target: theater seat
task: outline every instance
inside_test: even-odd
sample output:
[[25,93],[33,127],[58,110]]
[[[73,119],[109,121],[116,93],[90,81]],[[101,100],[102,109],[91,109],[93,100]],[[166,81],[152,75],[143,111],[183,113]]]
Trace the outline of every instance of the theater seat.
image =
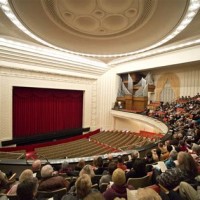
[[9,200],[18,200],[18,198],[16,194],[15,195],[11,195],[10,193],[10,195],[8,194],[6,195]]
[[128,185],[132,185],[134,188],[135,189],[146,187],[150,185],[151,185],[151,180],[150,182],[151,176],[147,175],[146,176],[139,178],[129,178],[127,182]]
[[39,199],[49,198],[53,198],[53,200],[60,200],[62,197],[63,196],[67,193],[67,189],[66,188],[63,188],[59,189],[51,191],[38,191],[37,194],[36,198]]

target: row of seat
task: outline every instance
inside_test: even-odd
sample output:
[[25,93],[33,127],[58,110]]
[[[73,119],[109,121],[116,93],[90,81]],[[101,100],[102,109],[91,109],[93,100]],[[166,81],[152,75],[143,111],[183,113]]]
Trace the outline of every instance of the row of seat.
[[19,151],[6,152],[0,151],[0,159],[20,159],[25,158],[26,152],[25,150],[17,150]]
[[93,136],[89,139],[85,138],[80,140],[75,141],[61,144],[54,145],[49,147],[44,147],[36,148],[35,150],[37,154],[42,155],[49,159],[54,159],[56,158],[61,159],[66,157],[70,158],[79,157],[84,157],[96,155],[100,155],[113,152],[114,151],[121,151],[121,150],[123,146],[123,150],[125,150],[142,146],[151,143],[151,139],[142,137],[138,134],[136,134],[132,132],[112,131],[105,131],[97,134]]

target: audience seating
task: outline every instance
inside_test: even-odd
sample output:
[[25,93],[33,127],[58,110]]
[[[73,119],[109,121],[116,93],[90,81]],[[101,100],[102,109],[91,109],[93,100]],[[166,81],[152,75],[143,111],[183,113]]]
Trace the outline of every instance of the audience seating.
[[7,194],[6,197],[10,200],[18,200],[18,199],[17,195],[15,195]]
[[20,150],[22,151],[18,151],[6,152],[0,151],[0,159],[20,159],[25,158],[26,152],[25,150]]
[[146,187],[151,185],[151,176],[147,175],[146,176],[139,178],[129,178],[127,182],[128,185],[132,185],[135,189]]
[[[160,190],[166,194],[170,193],[169,192],[169,190],[162,185],[160,184],[158,184],[160,188]],[[173,191],[178,191],[179,189],[179,184],[177,187],[173,188]]]
[[[150,143],[153,143],[149,137],[145,137],[141,134],[128,131],[118,131],[114,130],[112,131],[103,131],[92,136],[89,139],[85,138],[78,140],[66,143],[52,145],[51,148],[47,147],[43,147],[35,148],[35,152],[39,155],[41,155],[48,159],[61,159],[65,158],[86,157],[96,155],[101,155],[124,150],[127,150],[146,145]],[[78,146],[79,148],[76,147]]]
[[37,194],[37,199],[52,198],[54,199],[52,200],[60,200],[62,197],[63,196],[67,193],[67,189],[66,188],[62,188],[60,189],[59,189],[51,191],[38,191]]

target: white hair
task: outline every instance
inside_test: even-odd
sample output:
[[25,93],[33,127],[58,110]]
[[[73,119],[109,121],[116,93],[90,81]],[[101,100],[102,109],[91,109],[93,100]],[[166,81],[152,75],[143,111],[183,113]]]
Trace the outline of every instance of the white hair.
[[48,164],[48,165],[43,166],[41,170],[41,177],[44,178],[52,176],[53,171],[54,171],[52,166]]

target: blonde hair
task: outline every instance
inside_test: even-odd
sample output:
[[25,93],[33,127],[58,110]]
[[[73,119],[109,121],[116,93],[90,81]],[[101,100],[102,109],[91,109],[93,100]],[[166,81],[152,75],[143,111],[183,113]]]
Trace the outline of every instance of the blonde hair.
[[91,165],[85,165],[82,169],[79,174],[79,176],[83,176],[81,175],[86,174],[90,176],[91,177],[95,176],[94,170],[93,170]]
[[28,169],[26,169],[23,171],[22,172],[19,177],[19,182],[23,182],[25,180],[33,178],[33,174],[32,170]]
[[78,178],[75,184],[77,197],[79,198],[83,198],[85,197],[90,193],[92,185],[91,179],[89,175],[85,174],[84,174]]
[[126,183],[126,178],[125,173],[122,169],[118,168],[116,169],[115,169],[112,175],[112,180],[116,186],[117,185],[120,186]]
[[162,200],[160,196],[156,191],[151,188],[145,187],[147,188],[139,188],[136,193],[136,199],[139,200]]

